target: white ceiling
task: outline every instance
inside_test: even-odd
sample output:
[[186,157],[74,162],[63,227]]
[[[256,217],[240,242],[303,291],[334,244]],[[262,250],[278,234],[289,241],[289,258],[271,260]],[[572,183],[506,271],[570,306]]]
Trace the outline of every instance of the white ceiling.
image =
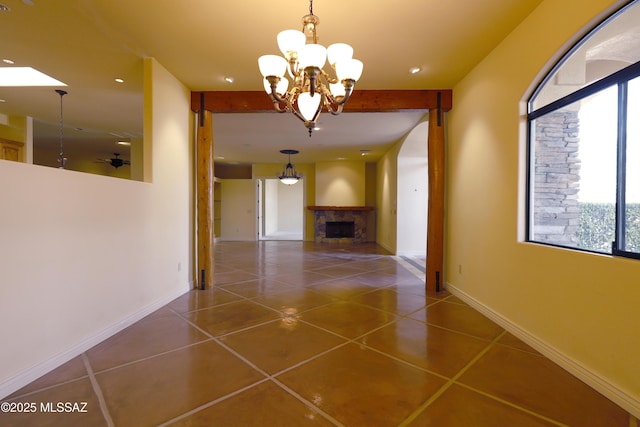
[[[286,0],[225,2],[214,0],[63,0],[1,0],[11,11],[0,13],[0,56],[13,60],[16,66],[32,66],[67,84],[68,95],[64,97],[65,144],[94,145],[108,154],[117,138],[141,136],[142,132],[143,57],[154,57],[190,90],[263,90],[256,59],[263,54],[279,54],[275,36],[283,29],[300,29],[302,16],[309,12],[308,0]],[[539,4],[542,0],[406,0],[402,2],[353,0],[315,0],[312,10],[321,20],[318,28],[319,42],[325,45],[341,41],[354,46],[354,57],[364,61],[364,74],[354,89],[450,89],[485,56]],[[230,162],[283,162],[279,149],[290,148],[301,150],[296,161],[301,162],[360,156],[360,149],[370,149],[372,161],[424,118],[418,113],[345,113],[340,116],[320,115],[320,129],[310,139],[302,123],[290,114],[227,114],[214,116],[215,154]],[[29,115],[36,119],[36,137],[57,141],[60,111],[60,98],[53,88],[0,88],[0,113],[11,115]],[[413,76],[407,71],[415,65],[424,70]],[[224,76],[234,77],[234,84],[225,83]],[[115,83],[114,78],[123,78],[125,83]]]

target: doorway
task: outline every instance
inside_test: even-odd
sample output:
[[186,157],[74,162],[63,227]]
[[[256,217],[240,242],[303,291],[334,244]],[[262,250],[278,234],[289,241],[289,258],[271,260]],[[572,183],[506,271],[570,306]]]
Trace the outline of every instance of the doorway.
[[304,220],[304,179],[299,180],[295,185],[285,185],[275,178],[263,178],[258,180],[257,188],[258,198],[258,240],[303,240]]

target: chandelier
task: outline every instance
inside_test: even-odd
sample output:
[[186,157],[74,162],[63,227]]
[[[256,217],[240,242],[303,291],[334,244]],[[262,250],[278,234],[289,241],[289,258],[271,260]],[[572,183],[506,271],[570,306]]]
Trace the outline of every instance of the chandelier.
[[282,173],[278,177],[282,183],[288,185],[292,185],[298,182],[298,180],[302,178],[302,175],[298,174],[295,168],[291,163],[290,158],[291,154],[296,154],[300,152],[297,150],[289,149],[279,150],[283,154],[287,154],[289,157],[288,163]]
[[[302,31],[294,30],[284,30],[277,35],[278,46],[285,57],[274,55],[265,55],[258,58],[259,67],[263,77],[264,87],[278,112],[290,112],[303,121],[310,137],[323,107],[334,116],[340,114],[363,70],[363,62],[353,58],[353,47],[344,43],[334,43],[327,48],[317,43],[316,29],[319,23],[319,18],[313,14],[313,0],[310,0],[309,14],[302,18],[303,26]],[[333,76],[327,73],[323,68],[327,60],[333,70]],[[293,83],[289,89],[289,80],[283,76],[287,72]]]

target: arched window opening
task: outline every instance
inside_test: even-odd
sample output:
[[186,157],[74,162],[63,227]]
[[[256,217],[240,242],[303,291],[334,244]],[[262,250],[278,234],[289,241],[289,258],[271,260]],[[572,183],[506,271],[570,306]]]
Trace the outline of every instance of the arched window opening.
[[529,101],[529,167],[527,241],[588,251],[640,258],[640,1],[634,1],[606,20],[571,49],[544,79]]

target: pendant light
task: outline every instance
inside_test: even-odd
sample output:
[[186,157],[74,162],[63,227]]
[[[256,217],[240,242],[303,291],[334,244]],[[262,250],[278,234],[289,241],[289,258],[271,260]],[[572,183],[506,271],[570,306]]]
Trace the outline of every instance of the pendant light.
[[283,184],[288,185],[292,185],[297,183],[300,178],[301,180],[302,175],[297,173],[296,169],[292,164],[290,160],[290,155],[299,153],[298,150],[289,149],[279,150],[283,154],[287,154],[289,157],[288,163],[282,173],[278,177]]
[[56,89],[55,92],[59,94],[60,98],[60,118],[59,141],[59,154],[58,161],[60,169],[64,169],[67,160],[64,156],[63,137],[63,96],[67,94],[66,90]]

